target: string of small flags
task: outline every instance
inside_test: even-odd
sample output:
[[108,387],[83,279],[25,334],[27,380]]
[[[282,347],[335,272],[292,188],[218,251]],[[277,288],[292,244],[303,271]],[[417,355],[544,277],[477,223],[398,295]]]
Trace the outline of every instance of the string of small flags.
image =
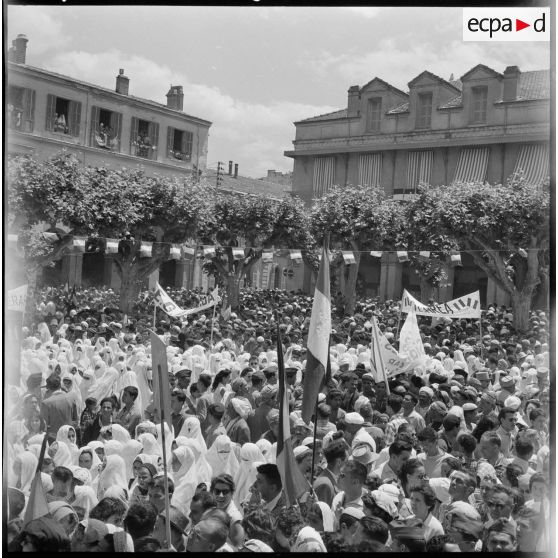
[[[218,249],[232,248],[233,260],[242,260],[246,255],[245,248],[216,245],[192,245],[162,242],[156,244],[170,245],[168,260],[182,260],[186,256],[202,258],[212,258]],[[431,251],[416,251],[396,250],[392,251],[348,250],[341,250],[342,259],[347,266],[356,264],[355,254],[368,254],[375,258],[380,258],[385,254],[395,254],[399,263],[404,263],[410,261],[410,254],[424,261],[428,261],[431,256]],[[118,254],[119,239],[95,237],[95,241],[104,243],[104,254]],[[76,253],[94,252],[98,250],[88,250],[88,237],[72,236],[72,247]],[[271,263],[275,255],[279,254],[287,249],[275,248],[263,248],[262,253],[262,263]],[[142,240],[140,246],[140,258],[152,258],[154,243]],[[303,259],[301,249],[288,249],[290,259],[295,263],[301,263]],[[462,266],[461,254],[458,250],[450,253],[450,262],[452,266]],[[43,238],[53,244],[62,238],[58,233],[48,232],[42,232]],[[527,259],[529,250],[539,250],[535,248],[525,249],[520,248],[517,253]],[[19,235],[13,234],[8,234],[8,243],[17,243]],[[321,260],[321,254],[318,254],[318,260]]]

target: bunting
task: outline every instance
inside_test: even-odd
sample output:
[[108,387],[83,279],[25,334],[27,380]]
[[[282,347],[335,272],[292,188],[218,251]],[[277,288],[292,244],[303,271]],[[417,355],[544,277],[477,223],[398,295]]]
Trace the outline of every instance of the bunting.
[[85,251],[86,238],[84,237],[73,237],[73,247],[75,248],[77,252],[84,253]]
[[273,260],[274,254],[273,250],[264,250],[262,253],[262,262],[265,263],[271,263]]
[[179,245],[173,244],[170,249],[169,254],[169,260],[180,260],[181,258],[181,248]]
[[356,260],[353,252],[351,251],[343,251],[342,254],[344,262],[347,265],[351,265],[356,264]]
[[403,263],[409,261],[408,251],[396,251],[396,253],[399,263]]
[[370,254],[372,257],[381,258],[382,256],[382,251],[371,251]]
[[143,241],[141,242],[140,253],[140,257],[144,258],[148,257],[152,257],[152,242],[147,242]]
[[300,263],[302,260],[302,255],[300,250],[290,250],[290,259],[294,261],[295,262]]
[[234,260],[238,260],[243,259],[245,255],[244,253],[244,249],[242,248],[233,248],[232,251],[233,258]]
[[118,247],[119,241],[114,239],[108,239],[107,238],[106,243],[105,253],[110,254],[114,254],[118,253]]

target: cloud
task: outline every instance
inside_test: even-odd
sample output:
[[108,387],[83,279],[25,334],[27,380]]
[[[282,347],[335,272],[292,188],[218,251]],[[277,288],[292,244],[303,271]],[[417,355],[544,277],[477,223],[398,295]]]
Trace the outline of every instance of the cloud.
[[337,107],[278,101],[267,104],[250,102],[234,98],[216,87],[191,82],[187,75],[143,57],[125,54],[115,49],[96,53],[80,51],[65,52],[52,57],[45,65],[46,69],[114,90],[116,76],[120,67],[130,79],[130,94],[139,97],[166,104],[166,94],[170,85],[182,85],[184,89],[184,111],[189,114],[212,122],[208,148],[208,166],[215,166],[217,161],[232,160],[239,164],[239,173],[246,176],[261,177],[266,175],[268,169],[283,171],[292,170],[293,160],[284,156],[283,151],[291,149],[295,134],[294,121],[333,111]]

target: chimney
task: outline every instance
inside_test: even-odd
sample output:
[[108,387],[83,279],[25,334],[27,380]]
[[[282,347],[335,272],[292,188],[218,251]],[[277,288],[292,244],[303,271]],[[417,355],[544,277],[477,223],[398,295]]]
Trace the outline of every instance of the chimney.
[[517,99],[519,78],[521,73],[517,66],[508,66],[504,72],[503,95],[503,101],[514,101]]
[[355,117],[360,115],[360,89],[358,85],[354,85],[349,88],[348,93],[348,106],[347,117]]
[[116,78],[116,92],[125,95],[129,95],[129,78],[124,75],[124,69],[119,69],[119,74]]
[[233,161],[229,161],[229,166],[228,175],[231,176],[232,176],[233,170]]
[[12,47],[9,52],[10,56],[10,60],[16,63],[21,64],[25,64],[26,58],[26,51],[28,40],[25,34],[18,34],[16,38],[12,42]]
[[238,164],[235,164],[234,167],[234,178],[238,178]]
[[166,95],[167,99],[167,107],[176,110],[183,111],[183,103],[184,99],[183,88],[182,86],[171,86],[169,91]]

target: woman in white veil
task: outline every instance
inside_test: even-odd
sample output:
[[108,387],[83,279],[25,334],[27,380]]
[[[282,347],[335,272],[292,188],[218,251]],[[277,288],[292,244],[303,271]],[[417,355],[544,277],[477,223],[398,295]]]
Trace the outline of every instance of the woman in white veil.
[[88,397],[94,397],[99,402],[108,397],[116,392],[116,384],[119,374],[117,370],[113,368],[108,368],[104,374],[98,379],[95,385],[90,388],[88,395]]
[[126,476],[126,468],[124,460],[120,455],[113,454],[111,455],[107,455],[104,468],[98,477],[97,494],[98,499],[102,499],[106,490],[112,487],[117,486],[127,491],[128,483]]
[[239,510],[243,501],[249,497],[251,488],[256,480],[257,474],[256,466],[266,462],[264,455],[256,444],[250,443],[245,443],[240,450],[240,461],[238,471],[234,478],[236,487],[233,497],[233,501]]
[[200,445],[201,450],[204,454],[207,452],[207,448],[206,443],[201,431],[201,427],[200,422],[198,418],[193,416],[189,416],[185,420],[179,433],[179,436],[184,436],[188,438],[192,438],[198,441]]
[[194,454],[189,448],[182,446],[175,451],[180,450],[180,459],[181,467],[188,472],[182,475],[176,484],[172,498],[172,505],[177,506],[185,515],[189,516],[191,502],[197,487],[200,483],[208,481],[201,478],[198,472]]
[[224,435],[219,435],[209,449],[207,453],[206,459],[212,470],[212,476],[214,477],[226,472],[234,479],[238,472],[240,466],[233,449],[233,444],[228,436]]

